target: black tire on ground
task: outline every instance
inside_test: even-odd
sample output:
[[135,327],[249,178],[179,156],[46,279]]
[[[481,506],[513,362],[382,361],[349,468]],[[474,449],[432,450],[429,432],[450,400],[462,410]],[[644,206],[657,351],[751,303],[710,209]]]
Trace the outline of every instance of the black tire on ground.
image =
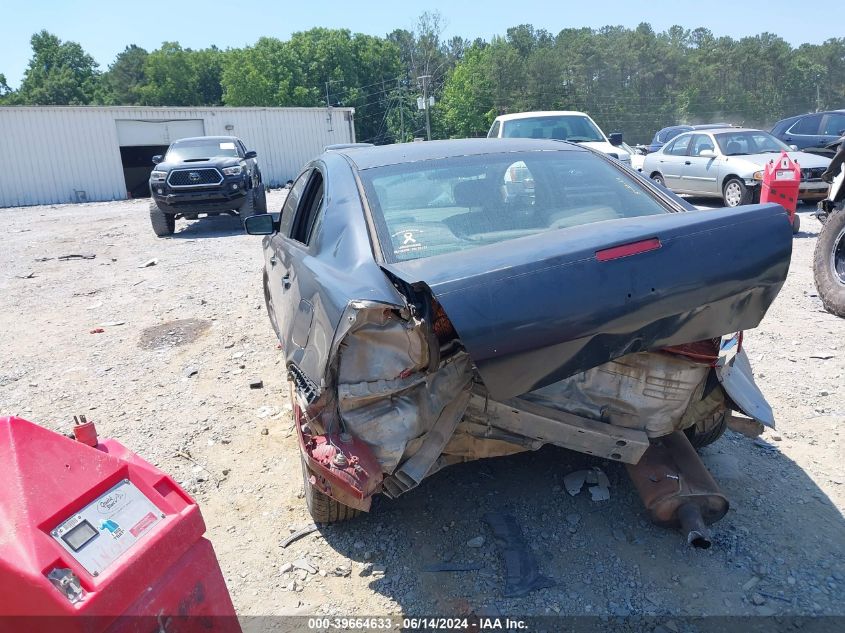
[[659,172],[654,172],[656,173],[651,174],[650,178],[656,183],[661,186],[665,187],[665,181],[663,177]]
[[722,188],[723,198],[726,206],[733,207],[750,204],[753,198],[753,193],[744,183],[740,178],[732,177],[725,181]]
[[727,427],[727,417],[728,413],[725,409],[718,412],[711,418],[707,420],[699,422],[692,426],[684,430],[691,444],[695,449],[699,449],[711,444],[720,438],[724,433]]
[[255,190],[249,190],[247,193],[244,203],[238,210],[238,214],[244,223],[248,217],[250,217],[256,214],[255,203]]
[[845,318],[845,209],[840,209],[829,215],[819,234],[814,254],[813,269],[815,284],[819,295],[826,310],[834,315]]
[[262,183],[256,191],[254,203],[255,213],[267,213],[267,207],[266,190]]
[[165,237],[173,234],[175,229],[175,215],[167,213],[160,209],[153,200],[150,204],[149,214],[153,230],[158,237]]
[[792,226],[792,230],[793,234],[798,234],[800,231],[800,217],[796,212],[793,217]]
[[361,511],[345,505],[320,492],[309,482],[310,474],[306,464],[305,457],[301,455],[304,491],[307,507],[315,523],[329,524],[353,519],[359,515]]

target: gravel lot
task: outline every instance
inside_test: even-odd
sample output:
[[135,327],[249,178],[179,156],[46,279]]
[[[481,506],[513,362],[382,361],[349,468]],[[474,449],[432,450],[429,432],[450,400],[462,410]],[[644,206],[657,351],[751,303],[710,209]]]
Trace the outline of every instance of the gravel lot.
[[[0,333],[0,410],[67,432],[72,414],[85,412],[103,435],[116,438],[171,474],[197,498],[239,614],[389,614],[657,614],[675,616],[710,614],[845,614],[845,444],[845,408],[841,388],[845,371],[845,322],[824,312],[812,286],[811,259],[819,224],[804,208],[788,282],[760,329],[746,333],[745,343],[760,384],[775,409],[779,429],[755,441],[730,432],[703,454],[733,507],[715,529],[714,547],[705,551],[688,548],[678,533],[651,526],[623,468],[555,448],[446,469],[395,502],[379,498],[368,516],[312,534],[283,549],[279,542],[309,521],[301,491],[301,475],[282,362],[263,306],[260,238],[242,235],[238,218],[224,217],[178,222],[175,237],[158,240],[150,230],[146,200],[0,210]],[[502,598],[503,567],[483,513],[496,509],[510,511],[518,520],[544,574],[557,580],[557,585],[518,599]],[[586,493],[571,498],[561,487],[566,473],[596,463],[610,476],[611,501],[593,502]],[[426,573],[422,568],[442,560],[481,564],[481,570]],[[58,260],[59,255],[96,254],[94,259]],[[279,208],[283,192],[270,193],[270,208]],[[484,537],[482,547],[468,547],[467,540]],[[263,389],[249,389],[254,377],[263,379]],[[176,453],[186,450],[201,467]]]

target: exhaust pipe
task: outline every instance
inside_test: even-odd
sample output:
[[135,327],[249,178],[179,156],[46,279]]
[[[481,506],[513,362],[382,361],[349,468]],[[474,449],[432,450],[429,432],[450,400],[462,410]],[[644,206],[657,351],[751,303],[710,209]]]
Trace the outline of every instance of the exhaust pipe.
[[680,528],[686,537],[687,543],[695,547],[705,549],[712,545],[707,525],[719,520],[727,513],[729,503],[682,431],[676,431],[653,442],[636,465],[626,464],[628,472],[653,522],[662,527]]

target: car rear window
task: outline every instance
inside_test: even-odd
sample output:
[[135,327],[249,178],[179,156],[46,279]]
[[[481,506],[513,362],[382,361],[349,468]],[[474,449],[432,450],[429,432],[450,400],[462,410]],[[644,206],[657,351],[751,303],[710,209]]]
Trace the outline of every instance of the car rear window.
[[715,138],[723,153],[727,156],[749,155],[763,153],[779,153],[783,151],[791,151],[789,147],[769,133],[761,131],[742,131],[716,134]]
[[407,261],[506,241],[539,233],[596,222],[671,212],[636,178],[591,152],[571,151],[534,151],[455,157],[394,165],[362,170],[361,175],[372,214],[379,231],[384,257],[390,261]]
[[554,115],[522,118],[505,121],[502,136],[506,138],[531,138],[565,140],[575,142],[605,142],[606,140],[603,134],[589,118],[583,115],[571,114],[573,115]]

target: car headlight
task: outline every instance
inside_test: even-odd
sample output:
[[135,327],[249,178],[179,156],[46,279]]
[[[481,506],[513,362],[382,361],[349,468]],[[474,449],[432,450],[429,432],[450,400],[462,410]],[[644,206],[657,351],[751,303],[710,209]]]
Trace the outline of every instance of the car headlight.
[[150,179],[153,182],[164,182],[167,176],[167,172],[155,170],[151,172]]
[[760,170],[762,171],[757,171],[753,173],[752,178],[753,180],[758,181],[762,181],[763,177],[764,171]]
[[223,174],[229,176],[238,175],[242,173],[243,169],[241,165],[235,165],[237,166],[226,167],[222,169]]

